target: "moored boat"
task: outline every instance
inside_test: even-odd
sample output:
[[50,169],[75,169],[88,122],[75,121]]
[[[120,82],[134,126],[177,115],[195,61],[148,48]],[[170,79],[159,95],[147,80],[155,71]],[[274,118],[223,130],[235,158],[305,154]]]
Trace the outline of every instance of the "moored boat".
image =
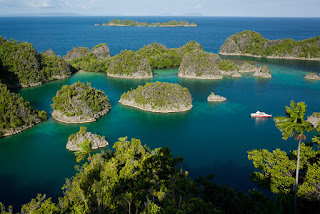
[[267,114],[264,112],[257,111],[256,113],[251,113],[251,117],[260,118],[269,118],[273,116],[271,114]]

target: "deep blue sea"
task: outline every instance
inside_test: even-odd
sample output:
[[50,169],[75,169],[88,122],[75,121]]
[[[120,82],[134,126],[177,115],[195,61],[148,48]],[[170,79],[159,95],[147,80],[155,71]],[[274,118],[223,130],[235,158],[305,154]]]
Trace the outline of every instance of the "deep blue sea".
[[[62,194],[61,188],[66,178],[74,175],[75,158],[73,153],[66,150],[65,146],[69,135],[79,130],[79,125],[68,125],[57,122],[50,117],[52,98],[63,84],[71,84],[76,81],[91,82],[92,86],[105,91],[109,98],[112,106],[110,113],[93,123],[85,124],[88,130],[105,136],[111,147],[118,138],[125,136],[141,139],[142,143],[152,148],[168,146],[173,154],[184,157],[183,167],[194,178],[211,173],[215,174],[214,182],[226,185],[245,192],[257,187],[248,177],[255,169],[247,157],[248,150],[265,148],[271,150],[278,148],[287,151],[295,149],[297,144],[293,140],[283,141],[272,119],[256,120],[248,116],[259,109],[275,116],[284,115],[284,106],[289,105],[290,100],[307,102],[309,115],[316,111],[320,112],[320,82],[303,80],[306,72],[320,72],[320,62],[284,60],[272,60],[237,57],[236,59],[246,60],[258,65],[268,64],[274,78],[267,80],[257,79],[248,74],[239,79],[225,78],[221,80],[190,80],[178,78],[178,69],[155,70],[153,80],[122,80],[109,78],[104,73],[77,73],[68,79],[51,82],[37,87],[22,89],[18,92],[36,108],[48,111],[50,119],[20,134],[0,139],[0,201],[8,205],[12,204],[18,208],[20,204],[27,202],[38,193],[44,193],[55,199]],[[40,52],[51,49],[63,57],[72,47],[83,46],[91,48],[99,43],[107,43],[113,56],[124,50],[137,50],[145,45],[155,42],[161,43],[170,48],[180,47],[191,40],[198,41],[206,51],[217,53],[227,37],[242,30],[255,30],[268,39],[277,39],[290,38],[301,40],[320,35],[320,18],[254,18],[208,17],[24,17],[10,18],[0,17],[0,35],[6,38],[29,42]],[[190,90],[193,98],[193,110],[184,113],[160,114],[141,111],[133,108],[122,106],[118,101],[122,93],[148,81],[162,81],[178,83]],[[94,26],[95,23],[108,22],[112,18],[128,19],[151,22],[165,22],[173,19],[194,22],[199,26],[195,28],[110,27],[106,26]],[[210,104],[205,100],[211,91],[228,98],[226,103]],[[315,132],[309,134],[309,139]]]

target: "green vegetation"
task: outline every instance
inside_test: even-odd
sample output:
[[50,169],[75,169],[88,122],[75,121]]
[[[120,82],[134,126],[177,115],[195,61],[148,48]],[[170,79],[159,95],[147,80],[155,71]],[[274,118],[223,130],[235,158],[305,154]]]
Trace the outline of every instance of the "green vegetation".
[[[274,213],[276,210],[273,203],[256,190],[250,191],[248,195],[233,190],[224,186],[220,186],[208,181],[214,177],[210,176],[193,180],[188,176],[189,172],[182,170],[182,164],[183,158],[173,156],[168,148],[159,148],[152,150],[148,147],[141,144],[140,140],[136,139],[127,140],[127,137],[122,137],[113,146],[114,151],[103,151],[92,156],[90,163],[83,164],[75,176],[67,180],[63,188],[64,197],[59,198],[59,203],[54,203],[44,195],[39,195],[28,203],[22,206],[21,211],[26,214],[37,213],[147,213],[153,214],[158,213],[201,213],[205,214],[218,213],[246,213],[250,214],[257,213]],[[0,203],[0,209],[5,211],[5,207]]]
[[229,60],[220,60],[219,64],[218,62],[217,65],[218,66],[220,70],[227,71],[239,71],[239,69],[238,65],[233,62]]
[[146,22],[141,22],[129,20],[125,19],[122,21],[118,19],[113,19],[115,20],[110,20],[106,25],[105,23],[102,25],[119,26],[133,26],[148,27],[146,26],[153,27],[194,27],[198,26],[194,23],[190,23],[186,21],[176,21],[174,20],[164,23],[159,22],[150,24]]
[[94,166],[92,162],[92,157],[90,153],[91,153],[93,149],[92,150],[93,141],[86,139],[79,145],[80,150],[75,152],[76,160],[78,162],[80,162],[85,159],[85,158],[88,154],[88,161],[90,161],[92,166],[92,169],[94,169]]
[[[301,141],[306,139],[304,132],[312,130],[312,126],[304,118],[306,107],[305,102],[295,103],[292,100],[290,107],[286,107],[287,117],[276,117],[275,119],[276,125],[283,135],[283,139],[287,140],[289,137],[293,137],[300,142],[298,144],[298,149],[287,153],[278,149],[271,152],[265,149],[249,151],[248,154],[249,159],[253,161],[254,166],[260,171],[254,172],[251,176],[253,180],[258,182],[258,184],[274,193],[279,194],[282,202],[286,204],[288,212],[292,213],[293,201],[292,195],[294,195],[294,210],[296,206],[302,211],[308,213],[312,213],[316,210],[319,210],[320,191],[318,187],[320,182],[320,164],[319,135],[313,138],[313,142],[309,143],[302,143]],[[320,132],[320,128],[318,128],[318,133]]]
[[121,95],[120,101],[133,101],[137,105],[144,108],[149,108],[146,106],[150,106],[151,110],[153,109],[162,110],[171,110],[175,109],[177,110],[182,107],[186,108],[192,106],[192,98],[190,93],[188,89],[183,87],[178,84],[162,82],[157,82],[153,83],[147,83],[143,86],[139,85],[138,88],[132,90],[125,93]]
[[139,77],[143,78],[144,77],[148,78],[152,77],[152,72],[148,59],[142,55],[134,51],[128,50],[124,50],[126,51],[121,51],[121,53],[117,55],[113,58],[108,70],[108,74],[120,76],[125,77],[135,77],[139,78]]
[[269,56],[276,57],[292,57],[315,58],[320,58],[320,36],[300,41],[296,41],[292,39],[274,40],[270,40],[266,39],[260,34],[256,32],[247,30],[240,33],[237,33],[229,37],[221,48],[219,53],[236,53],[240,52],[240,54],[251,54],[255,56],[260,56],[265,57]]
[[0,36],[0,59],[2,67],[0,75],[0,79],[10,87],[27,87],[37,85],[56,79],[65,78],[71,75],[70,68],[64,61],[61,57],[56,56],[53,51],[49,51],[45,53],[39,55],[30,43],[23,42],[12,40],[9,41]]
[[76,71],[81,70],[91,72],[107,72],[109,66],[111,61],[110,56],[110,51],[108,46],[104,43],[102,43],[92,48],[92,52],[89,48],[85,47],[78,47],[74,48],[68,52],[66,56],[64,57],[68,62]]
[[28,127],[47,119],[47,113],[44,111],[39,111],[31,107],[28,102],[18,95],[9,91],[6,85],[0,83],[0,138],[5,134],[15,134],[15,131],[22,130]]
[[53,104],[50,106],[55,110],[60,112],[68,117],[75,116],[83,116],[93,117],[97,114],[105,110],[110,108],[110,104],[108,99],[104,92],[91,87],[90,83],[85,84],[80,82],[77,82],[71,85],[64,85],[61,90],[57,91],[56,95],[53,99]]

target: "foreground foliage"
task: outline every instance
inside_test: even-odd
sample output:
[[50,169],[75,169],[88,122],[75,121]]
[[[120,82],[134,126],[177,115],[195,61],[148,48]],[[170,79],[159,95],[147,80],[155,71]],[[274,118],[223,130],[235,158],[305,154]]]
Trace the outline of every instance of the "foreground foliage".
[[39,111],[31,107],[28,102],[18,95],[8,90],[6,85],[0,83],[0,138],[4,134],[11,134],[15,133],[15,131],[26,128],[26,127],[31,126],[44,120],[47,119],[47,113],[44,111]]

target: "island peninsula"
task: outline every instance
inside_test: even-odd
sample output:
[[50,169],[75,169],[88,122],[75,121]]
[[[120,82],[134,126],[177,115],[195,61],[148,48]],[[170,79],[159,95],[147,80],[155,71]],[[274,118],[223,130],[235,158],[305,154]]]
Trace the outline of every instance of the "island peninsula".
[[[147,22],[141,22],[130,20],[125,19],[122,21],[118,19],[113,19],[115,20],[111,20],[107,23],[104,23],[101,25],[105,26],[119,26],[124,27],[122,26],[126,26],[149,27],[197,27],[197,24],[193,23],[190,23],[186,21],[179,21],[173,20],[168,22],[162,23],[161,22],[151,23],[151,24]],[[94,24],[96,25],[100,25],[101,24]]]
[[181,112],[190,110],[192,107],[192,98],[190,93],[188,89],[179,85],[180,84],[161,82],[156,82],[154,83],[147,83],[143,86],[138,86],[138,88],[129,91],[122,94],[119,102],[124,105],[134,107],[146,111],[162,113]]
[[301,41],[296,41],[292,39],[286,39],[270,40],[266,39],[259,33],[252,31],[246,30],[242,32],[234,34],[227,39],[220,49],[219,54],[222,55],[232,55],[247,56],[261,58],[289,59],[310,60],[320,60],[320,36],[303,40]]

